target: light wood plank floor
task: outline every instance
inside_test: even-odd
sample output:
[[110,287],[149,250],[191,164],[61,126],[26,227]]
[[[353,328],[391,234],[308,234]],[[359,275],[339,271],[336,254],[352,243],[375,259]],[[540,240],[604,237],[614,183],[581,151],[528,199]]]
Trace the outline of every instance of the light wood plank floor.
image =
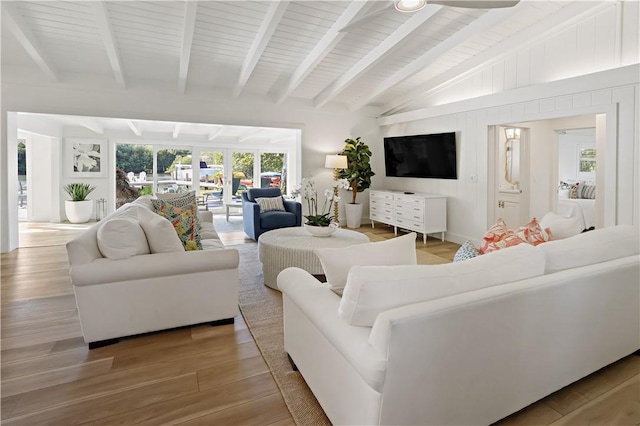
[[[124,340],[115,345],[89,351],[82,339],[72,290],[68,276],[68,264],[64,243],[87,227],[83,225],[22,223],[21,228],[21,248],[1,256],[1,417],[3,425],[103,425],[144,423],[153,424],[219,424],[292,425],[293,421],[271,376],[241,316],[236,318],[236,324],[217,327],[199,326],[168,331]],[[499,423],[522,425],[573,424],[640,425],[640,357],[630,356],[572,385],[505,419]],[[429,238],[426,246],[420,241],[416,244],[419,262],[442,263],[451,261],[458,245]],[[376,240],[394,237],[388,228],[363,226],[360,230]],[[220,233],[225,244],[255,244],[240,232]]]

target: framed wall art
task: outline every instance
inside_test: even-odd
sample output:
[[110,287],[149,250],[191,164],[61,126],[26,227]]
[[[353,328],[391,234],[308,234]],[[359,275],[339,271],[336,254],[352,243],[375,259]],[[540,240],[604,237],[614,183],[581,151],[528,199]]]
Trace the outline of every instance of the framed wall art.
[[68,177],[106,177],[108,164],[107,147],[107,139],[73,138],[65,138],[65,144],[66,150]]

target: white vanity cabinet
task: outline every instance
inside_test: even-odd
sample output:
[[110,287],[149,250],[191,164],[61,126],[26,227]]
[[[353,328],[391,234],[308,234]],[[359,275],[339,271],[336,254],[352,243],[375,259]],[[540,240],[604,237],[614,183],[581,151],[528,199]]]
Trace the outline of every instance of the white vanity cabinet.
[[426,245],[426,234],[441,233],[442,242],[444,239],[444,232],[446,232],[446,197],[441,195],[420,193],[408,194],[401,191],[373,190],[370,194],[370,219],[374,228],[375,222],[379,222],[394,226],[394,233],[399,228],[417,232],[423,234],[423,240]]

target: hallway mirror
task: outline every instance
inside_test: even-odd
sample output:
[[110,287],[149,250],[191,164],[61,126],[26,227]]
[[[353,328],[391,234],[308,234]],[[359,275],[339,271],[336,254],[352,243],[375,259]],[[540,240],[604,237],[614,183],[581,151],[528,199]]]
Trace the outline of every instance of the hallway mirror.
[[505,179],[509,184],[514,185],[514,189],[516,189],[520,179],[520,133],[521,129],[517,128],[505,128],[506,141],[504,146],[505,152]]

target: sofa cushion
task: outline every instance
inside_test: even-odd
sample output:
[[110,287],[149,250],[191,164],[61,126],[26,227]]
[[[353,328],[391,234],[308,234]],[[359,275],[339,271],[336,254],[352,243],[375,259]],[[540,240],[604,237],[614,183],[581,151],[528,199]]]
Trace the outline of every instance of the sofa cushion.
[[543,229],[538,222],[534,216],[530,222],[522,226],[515,232],[516,236],[517,236],[526,242],[535,246],[548,241],[552,240],[552,232],[548,229]]
[[268,211],[270,212],[261,213],[259,218],[260,222],[260,229],[275,229],[285,227],[294,227],[297,223],[297,219],[295,214],[290,212],[274,211]]
[[151,200],[157,213],[169,220],[172,224],[186,251],[197,250],[202,250],[200,231],[200,225],[197,214],[198,209],[194,191],[185,194],[181,194],[177,197],[164,197],[168,199],[153,199]]
[[339,316],[351,325],[372,326],[379,313],[404,305],[436,299],[483,288],[543,275],[545,268],[545,256],[534,247],[528,244],[522,244],[515,247],[497,251],[461,262],[438,265],[390,266],[354,266],[350,271],[339,308]]
[[552,212],[548,212],[540,221],[540,225],[541,227],[550,229],[554,240],[565,239],[577,235],[582,232],[582,227],[580,219],[577,217],[566,218],[558,215]]
[[567,269],[575,268],[608,261],[620,258],[639,254],[640,248],[640,230],[636,227],[624,225],[598,229],[577,235],[566,239],[548,242],[535,248],[544,254],[546,259],[545,273],[549,274]]
[[105,258],[114,260],[125,259],[136,255],[149,254],[150,250],[145,233],[138,222],[137,209],[135,205],[121,211],[102,223],[98,229],[96,238],[99,250]]
[[514,246],[526,242],[512,231],[508,229],[506,223],[500,218],[485,234],[483,237],[483,242],[480,249],[481,254],[487,253],[501,249]]
[[331,290],[341,295],[345,287],[350,269],[356,265],[364,266],[371,265],[416,265],[417,259],[415,244],[416,233],[412,233],[385,241],[360,244],[354,247],[318,249],[314,250],[320,261]]
[[137,215],[139,223],[145,233],[151,253],[162,253],[184,251],[185,249],[172,224],[168,219],[152,211],[145,207],[138,206],[137,211]]
[[261,212],[278,211],[286,211],[284,206],[282,196],[277,197],[266,197],[256,198],[256,202],[260,207]]
[[144,207],[149,209],[149,210],[153,211],[155,210],[152,202],[153,196],[151,195],[142,195],[130,203],[132,204]]

